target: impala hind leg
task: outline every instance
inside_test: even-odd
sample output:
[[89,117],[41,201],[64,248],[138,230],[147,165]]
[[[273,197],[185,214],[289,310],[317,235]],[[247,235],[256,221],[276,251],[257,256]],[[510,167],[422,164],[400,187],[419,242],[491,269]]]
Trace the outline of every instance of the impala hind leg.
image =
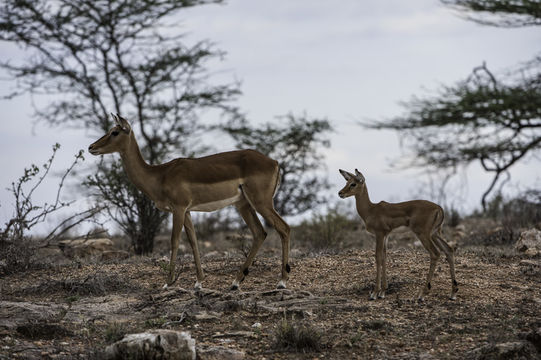
[[281,239],[282,249],[282,262],[281,279],[276,287],[279,289],[283,289],[287,287],[287,282],[291,269],[289,263],[290,239],[290,228],[288,224],[283,220],[273,208],[269,209],[263,209],[259,212],[265,219],[269,223],[275,228],[279,235]]
[[431,288],[431,283],[438,260],[441,254],[429,235],[422,234],[418,234],[419,239],[429,253],[430,255],[430,264],[426,282],[420,290],[418,297],[418,301],[423,301],[425,296],[428,294]]
[[385,294],[388,287],[386,271],[387,257],[387,236],[385,236],[383,243],[383,253],[381,266],[382,268],[381,289],[377,297],[382,299],[385,298]]
[[180,242],[181,233],[185,217],[185,210],[181,211],[177,211],[173,212],[173,225],[171,237],[171,252],[169,268],[169,274],[167,282],[163,287],[164,289],[171,285],[175,282],[175,271],[176,259]]
[[273,203],[274,187],[268,189],[267,193],[254,192],[250,191],[250,187],[245,184],[242,189],[246,198],[250,204],[265,220],[269,224],[277,231],[281,239],[282,249],[282,264],[281,279],[276,288],[286,288],[289,275],[291,269],[289,264],[290,234],[290,227],[275,210]]
[[456,300],[456,294],[458,290],[458,284],[456,280],[455,272],[454,249],[450,246],[448,244],[439,233],[433,235],[435,243],[438,247],[445,255],[450,269],[450,273],[452,284],[451,294],[449,298],[452,300]]
[[236,206],[241,216],[248,226],[253,236],[253,242],[249,253],[244,263],[241,267],[236,277],[231,286],[231,290],[237,290],[244,279],[249,272],[248,268],[251,266],[258,251],[265,239],[267,235],[260,221],[259,220],[255,211],[247,201],[244,202]]
[[202,290],[202,282],[204,278],[204,274],[202,270],[200,259],[200,254],[198,244],[194,227],[192,221],[190,212],[186,212],[184,220],[184,228],[186,232],[188,240],[192,249],[196,271],[196,282],[194,286],[194,290]]

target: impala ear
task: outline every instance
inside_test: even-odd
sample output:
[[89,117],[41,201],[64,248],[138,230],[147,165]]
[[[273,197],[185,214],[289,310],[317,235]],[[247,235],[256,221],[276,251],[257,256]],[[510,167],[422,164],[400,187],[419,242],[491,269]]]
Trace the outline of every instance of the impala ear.
[[122,117],[117,113],[116,116],[118,118],[118,122],[117,122],[124,132],[129,133],[130,133],[131,129],[131,127],[128,121]]
[[364,182],[365,180],[364,176],[356,169],[355,170],[355,176],[360,182]]
[[340,174],[344,177],[346,181],[349,181],[352,177],[353,179],[354,175],[348,172],[341,169],[339,169]]
[[115,124],[120,126],[119,120],[117,116],[114,115],[116,114],[110,113],[112,118],[115,123]]

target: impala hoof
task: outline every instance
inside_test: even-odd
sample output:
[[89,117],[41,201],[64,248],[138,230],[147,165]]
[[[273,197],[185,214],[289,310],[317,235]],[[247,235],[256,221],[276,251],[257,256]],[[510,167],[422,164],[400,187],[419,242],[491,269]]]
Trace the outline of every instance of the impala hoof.
[[286,282],[284,280],[280,280],[277,286],[277,289],[285,289],[286,287]]
[[236,280],[234,280],[230,288],[230,291],[235,291],[239,290],[239,282]]

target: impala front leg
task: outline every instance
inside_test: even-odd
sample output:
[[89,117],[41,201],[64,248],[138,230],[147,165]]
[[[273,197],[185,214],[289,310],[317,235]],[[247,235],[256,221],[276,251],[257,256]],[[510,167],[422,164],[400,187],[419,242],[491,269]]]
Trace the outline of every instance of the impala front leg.
[[370,295],[370,300],[374,300],[381,295],[382,271],[382,266],[384,266],[383,261],[383,256],[384,236],[377,234],[376,237],[376,250],[375,254],[376,264],[376,279],[374,288]]
[[184,209],[181,211],[174,210],[173,214],[173,225],[171,237],[171,254],[169,268],[169,274],[167,282],[163,287],[164,289],[172,285],[175,281],[175,267],[179,244],[180,244],[181,232],[183,227],[185,216],[185,211]]

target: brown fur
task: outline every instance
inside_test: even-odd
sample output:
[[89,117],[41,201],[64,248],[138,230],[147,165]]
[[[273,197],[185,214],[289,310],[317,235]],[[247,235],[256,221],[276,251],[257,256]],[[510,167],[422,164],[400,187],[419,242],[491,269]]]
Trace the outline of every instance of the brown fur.
[[144,161],[129,123],[121,117],[115,117],[117,125],[89,147],[89,151],[95,155],[119,152],[122,159],[125,170],[130,180],[154,202],[158,208],[173,213],[173,229],[171,239],[170,275],[167,284],[174,283],[175,265],[182,227],[184,227],[193,251],[197,274],[197,286],[203,279],[203,273],[200,264],[200,257],[194,229],[191,220],[190,211],[213,211],[228,205],[235,205],[252,232],[254,239],[253,245],[247,258],[237,274],[233,287],[238,289],[238,284],[244,277],[244,273],[252,263],[258,250],[265,238],[266,234],[255,212],[257,212],[271,225],[276,229],[282,240],[282,275],[279,286],[284,288],[288,277],[287,267],[289,255],[289,226],[275,211],[273,203],[274,192],[277,186],[279,167],[276,161],[254,150],[242,150],[226,152],[198,158],[179,158],[163,164],[149,165]]
[[386,238],[393,229],[402,226],[409,227],[417,236],[430,255],[430,267],[426,282],[419,294],[420,301],[427,294],[431,287],[430,283],[441,251],[445,254],[450,267],[452,286],[450,298],[455,299],[458,288],[456,284],[454,266],[454,249],[449,246],[442,236],[442,227],[444,219],[443,209],[437,204],[424,200],[415,200],[397,203],[390,203],[383,201],[375,204],[370,201],[364,177],[359,171],[355,170],[355,175],[345,171],[339,170],[347,182],[344,188],[338,192],[341,199],[354,195],[358,213],[365,223],[367,231],[376,236],[376,279],[375,290],[370,294],[371,299],[384,298],[387,287],[386,268]]

